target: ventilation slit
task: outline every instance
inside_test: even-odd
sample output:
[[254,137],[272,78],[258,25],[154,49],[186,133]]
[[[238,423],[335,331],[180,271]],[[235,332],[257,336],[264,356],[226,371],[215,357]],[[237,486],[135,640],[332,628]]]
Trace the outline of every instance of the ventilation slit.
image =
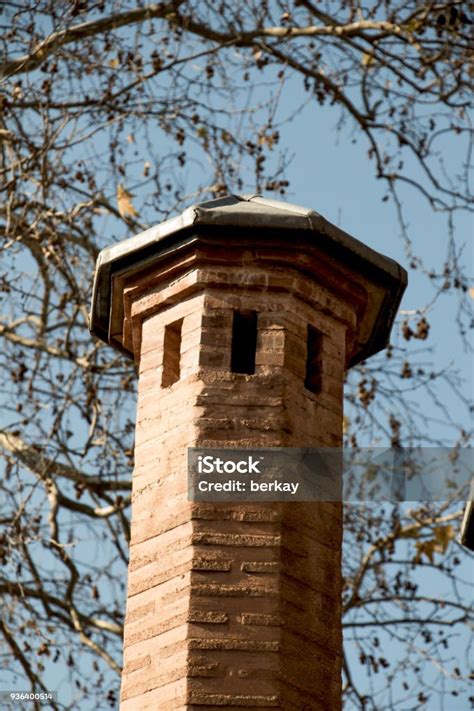
[[322,385],[322,341],[323,337],[321,333],[311,325],[308,325],[307,332],[307,354],[306,369],[305,388],[318,395],[321,391]]
[[183,319],[181,319],[165,326],[164,341],[163,366],[162,381],[162,387],[168,387],[179,380],[180,376],[180,362],[181,340],[181,335]]
[[235,311],[233,318],[231,365],[231,372],[252,375],[255,371],[255,365],[257,338],[257,311],[245,310],[247,311]]

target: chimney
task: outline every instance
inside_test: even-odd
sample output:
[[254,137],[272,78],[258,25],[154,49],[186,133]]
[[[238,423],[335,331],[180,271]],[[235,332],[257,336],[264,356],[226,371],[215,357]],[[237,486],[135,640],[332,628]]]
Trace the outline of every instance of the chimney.
[[344,371],[385,347],[406,282],[406,273],[397,263],[365,246],[311,210],[255,196],[229,196],[188,208],[183,214],[102,251],[97,262],[90,331],[135,361],[139,374],[132,515],[121,702],[121,711],[208,710],[222,708],[338,711],[341,707],[341,570],[342,504],[335,502],[196,503],[188,500],[187,451],[189,447],[341,447],[342,441]]

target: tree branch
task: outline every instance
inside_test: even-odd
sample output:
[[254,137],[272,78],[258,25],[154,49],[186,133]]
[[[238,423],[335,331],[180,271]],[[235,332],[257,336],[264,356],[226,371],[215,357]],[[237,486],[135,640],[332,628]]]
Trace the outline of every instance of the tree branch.
[[132,486],[131,481],[125,480],[108,480],[98,477],[85,474],[45,456],[40,449],[29,446],[18,436],[8,432],[0,431],[0,447],[9,452],[16,455],[20,461],[32,471],[43,478],[46,476],[59,476],[75,482],[83,484],[88,488],[110,491],[131,490]]
[[85,22],[51,34],[41,42],[29,53],[15,59],[5,61],[0,67],[0,77],[7,77],[32,71],[38,67],[52,54],[58,49],[70,43],[125,26],[142,22],[147,19],[162,18],[173,15],[179,6],[183,4],[184,0],[173,0],[168,3],[155,3],[119,14],[111,15],[100,20]]

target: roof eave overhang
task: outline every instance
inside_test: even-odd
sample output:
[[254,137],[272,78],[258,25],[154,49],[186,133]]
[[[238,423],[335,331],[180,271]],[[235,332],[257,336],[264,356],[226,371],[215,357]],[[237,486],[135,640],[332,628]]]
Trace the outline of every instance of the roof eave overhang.
[[112,281],[115,274],[124,272],[130,276],[184,249],[200,236],[216,235],[216,228],[235,228],[245,239],[245,232],[251,229],[255,239],[255,229],[262,235],[267,233],[310,240],[337,260],[350,265],[367,279],[384,286],[385,295],[372,327],[371,335],[348,363],[349,368],[384,348],[388,342],[391,328],[407,283],[407,273],[397,262],[376,252],[314,212],[301,209],[301,214],[287,213],[281,210],[271,214],[245,213],[228,213],[224,211],[203,209],[199,205],[190,208],[180,215],[101,251],[97,261],[90,318],[90,330],[94,335],[131,358],[133,354],[111,335]]

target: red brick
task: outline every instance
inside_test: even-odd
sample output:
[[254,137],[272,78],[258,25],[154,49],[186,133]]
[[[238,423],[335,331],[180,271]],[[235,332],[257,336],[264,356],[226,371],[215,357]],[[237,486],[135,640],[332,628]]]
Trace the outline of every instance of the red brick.
[[[339,504],[202,504],[187,501],[187,446],[337,446],[341,444],[342,394],[346,339],[355,331],[364,289],[355,290],[354,304],[348,296],[346,267],[334,271],[294,244],[288,262],[288,249],[276,244],[246,250],[226,242],[217,251],[205,245],[183,257],[176,256],[153,272],[126,283],[123,297],[128,339],[134,342],[140,364],[127,613],[125,627],[125,662],[122,685],[121,711],[210,709],[219,707],[295,709],[339,709],[340,705],[341,638],[340,615],[340,555],[342,520]],[[234,309],[253,309],[259,313],[255,375],[242,375],[229,372]],[[161,386],[165,326],[181,319],[180,378],[166,389]],[[305,389],[307,324],[322,331],[322,390],[317,395]]]

